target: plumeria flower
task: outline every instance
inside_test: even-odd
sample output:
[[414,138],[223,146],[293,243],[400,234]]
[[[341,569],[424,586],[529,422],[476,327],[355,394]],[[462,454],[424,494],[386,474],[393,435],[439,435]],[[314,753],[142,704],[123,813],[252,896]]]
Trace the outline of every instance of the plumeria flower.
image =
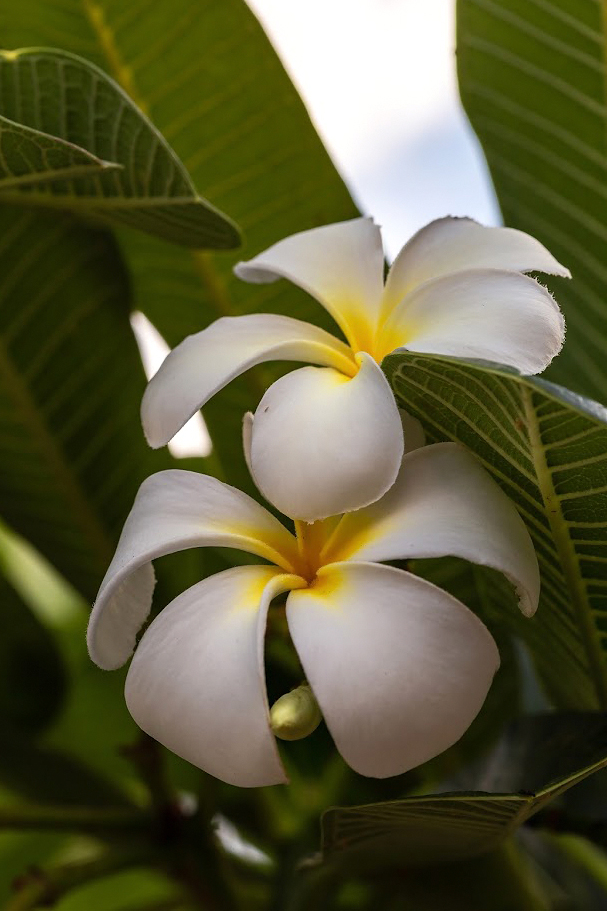
[[186,548],[207,546],[239,548],[268,562],[227,569],[192,586],[161,611],[139,641],[126,680],[126,703],[138,726],[177,754],[225,782],[245,787],[287,782],[272,730],[264,674],[264,642],[267,614],[274,598],[286,592],[287,626],[308,683],[283,711],[277,702],[275,717],[288,730],[293,700],[308,704],[307,716],[314,716],[310,687],[339,751],[350,766],[363,775],[382,778],[402,773],[442,752],[460,738],[481,708],[499,663],[498,650],[487,628],[466,606],[426,580],[380,561],[453,555],[501,571],[515,586],[523,613],[531,616],[537,607],[539,588],[538,566],[529,535],[513,504],[467,451],[455,443],[440,443],[407,452],[395,483],[384,497],[364,509],[311,524],[296,520],[294,534],[252,498],[212,477],[178,469],[163,471],[148,478],[140,488],[92,613],[87,636],[91,658],[103,669],[116,669],[129,659],[150,609],[154,584],[152,559]]
[[427,225],[408,242],[397,257],[384,284],[384,258],[379,228],[370,219],[362,218],[306,231],[286,238],[234,270],[241,279],[257,283],[286,278],[312,295],[330,312],[346,342],[313,325],[284,315],[258,314],[222,318],[175,347],[151,381],[142,402],[142,422],[151,447],[164,446],[200,407],[229,381],[252,366],[270,360],[297,361],[320,366],[299,368],[269,386],[254,415],[250,461],[258,489],[285,514],[308,522],[368,505],[388,490],[397,476],[403,452],[402,431],[393,395],[379,365],[395,349],[486,359],[515,367],[526,375],[541,372],[559,351],[564,337],[563,317],[550,293],[524,271],[570,275],[535,238],[514,229],[484,227],[467,218],[444,218]]

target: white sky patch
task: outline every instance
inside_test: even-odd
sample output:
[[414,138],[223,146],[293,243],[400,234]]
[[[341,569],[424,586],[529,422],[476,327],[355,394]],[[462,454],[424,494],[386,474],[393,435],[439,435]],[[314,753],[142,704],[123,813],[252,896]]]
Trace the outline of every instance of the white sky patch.
[[[145,373],[148,380],[155,374],[169,353],[170,349],[165,340],[142,312],[136,311],[131,314],[130,321],[139,349]],[[201,413],[197,412],[173,438],[169,444],[169,449],[174,457],[179,458],[209,456],[212,450],[212,443]]]
[[319,133],[365,214],[370,214],[383,226],[389,252],[394,255],[413,232],[434,218],[448,214],[469,215],[487,224],[499,224],[499,214],[482,155],[459,103],[454,58],[454,0],[248,0],[274,44],[306,104]]

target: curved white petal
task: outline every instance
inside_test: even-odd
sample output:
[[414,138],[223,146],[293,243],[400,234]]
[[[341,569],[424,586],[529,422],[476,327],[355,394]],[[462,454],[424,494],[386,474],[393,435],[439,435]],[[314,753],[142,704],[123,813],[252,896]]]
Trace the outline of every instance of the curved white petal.
[[383,329],[379,348],[384,354],[400,346],[412,351],[450,355],[465,358],[480,358],[515,367],[524,374],[540,373],[559,352],[564,340],[564,321],[558,306],[548,291],[533,279],[518,273],[493,270],[474,270],[459,273],[427,282],[417,288],[395,309]]
[[516,229],[500,227],[486,227],[468,218],[447,217],[433,221],[415,234],[402,249],[391,267],[386,284],[385,300],[386,310],[399,303],[405,295],[423,282],[461,271],[490,268],[520,272],[536,271],[571,278],[569,270],[562,266],[542,244],[530,235]]
[[396,568],[362,564],[334,564],[321,569],[313,586],[288,594],[287,615],[290,632],[307,678],[320,705],[328,727],[343,758],[353,769],[364,775],[381,778],[403,773],[445,750],[460,738],[480,710],[499,664],[499,654],[489,631],[463,604],[426,581]]
[[522,612],[530,617],[537,608],[540,585],[539,569],[533,545],[526,527],[511,501],[470,453],[456,443],[440,443],[421,448],[405,456],[397,481],[382,499],[363,510],[343,517],[323,553],[323,560],[380,561],[398,559],[454,556],[500,571],[515,586]]
[[239,278],[256,283],[270,282],[282,277],[291,281],[317,299],[334,318],[351,344],[358,350],[357,342],[376,322],[383,292],[383,253],[380,230],[369,218],[359,218],[301,232],[278,242],[251,260],[237,264],[234,271]]
[[295,538],[266,510],[245,494],[211,477],[177,469],[171,469],[150,476],[141,486],[123,529],[115,554],[102,583],[90,618],[87,635],[89,653],[93,661],[104,669],[115,669],[126,661],[134,649],[137,634],[150,611],[155,576],[150,563],[155,558],[184,549],[201,546],[233,547],[261,556],[292,572],[297,553]]
[[264,672],[264,636],[268,606],[274,596],[302,582],[271,567],[244,566],[230,569],[206,579],[184,592],[163,610],[146,631],[137,648],[127,676],[125,694],[130,713],[141,728],[176,754],[225,782],[246,788],[287,782],[270,727]]
[[383,373],[370,356],[361,353],[359,372],[352,380],[330,368],[301,368],[281,378],[268,389],[255,413],[251,441],[251,463],[256,484],[267,499],[286,515],[309,522],[357,508],[378,499],[393,483],[397,475],[403,450],[403,434],[399,415],[392,392]]
[[165,445],[199,408],[230,381],[256,364],[272,360],[296,361],[332,366],[352,376],[357,370],[351,350],[334,336],[311,324],[285,316],[270,314],[252,314],[235,317],[222,317],[200,332],[188,337],[171,351],[146,388],[141,407],[141,419],[148,443],[154,448]]

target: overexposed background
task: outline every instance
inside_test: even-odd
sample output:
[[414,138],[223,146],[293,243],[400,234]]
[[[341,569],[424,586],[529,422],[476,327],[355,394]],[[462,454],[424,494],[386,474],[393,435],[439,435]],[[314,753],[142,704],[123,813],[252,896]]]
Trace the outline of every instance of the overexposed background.
[[455,67],[455,0],[247,0],[267,32],[298,89],[323,140],[364,213],[372,216],[383,226],[388,255],[392,258],[411,234],[432,219],[446,214],[469,215],[486,224],[499,224],[499,214],[482,155],[459,103]]
[[[372,216],[382,227],[387,256],[392,260],[406,240],[418,229],[435,218],[447,215],[468,215],[486,224],[499,224],[499,212],[480,148],[461,108],[458,95],[455,62],[455,0],[247,0],[274,45],[306,105],[318,131],[363,213]],[[142,314],[134,314],[133,322],[148,377],[157,371],[169,349]],[[199,413],[174,438],[169,447],[176,456],[208,454],[211,444]]]

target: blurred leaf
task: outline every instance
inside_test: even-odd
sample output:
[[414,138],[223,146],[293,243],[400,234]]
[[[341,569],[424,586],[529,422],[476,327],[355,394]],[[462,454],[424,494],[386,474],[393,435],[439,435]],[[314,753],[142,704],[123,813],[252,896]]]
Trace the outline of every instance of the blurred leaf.
[[64,833],[54,834],[46,832],[43,833],[0,833],[0,907],[5,908],[6,902],[13,891],[13,885],[18,876],[28,869],[37,867],[41,864],[50,861],[56,853],[68,840]]
[[3,734],[14,733],[31,735],[38,732],[50,723],[61,707],[66,691],[66,677],[61,657],[50,633],[35,616],[4,577],[0,573],[0,714]]
[[359,807],[330,809],[323,815],[323,851],[326,859],[373,868],[398,863],[401,867],[457,860],[490,852],[498,847],[521,825],[554,798],[598,770],[607,767],[607,716],[600,714],[570,714],[560,716],[546,715],[522,719],[511,727],[489,758],[475,773],[474,791],[445,793]]
[[51,181],[101,173],[105,170],[114,169],[120,166],[102,160],[83,149],[68,142],[27,127],[0,116],[0,190],[12,190]]
[[[126,8],[122,0],[25,0],[0,6],[0,33],[6,46],[58,45],[95,62],[110,73],[167,138],[206,197],[241,224],[247,245],[237,254],[202,254],[179,250],[140,234],[123,235],[123,246],[132,272],[136,307],[144,312],[172,346],[221,315],[258,311],[282,312],[330,327],[330,320],[317,303],[285,282],[251,286],[235,279],[230,272],[236,258],[248,258],[286,235],[321,224],[356,216],[356,209],[309,119],[306,110],[253,14],[242,0],[174,0],[170,3],[142,0]],[[277,374],[271,365],[232,383],[205,407],[204,415],[230,483],[251,489],[239,439],[242,414],[257,404],[265,386]]]
[[175,908],[179,911],[187,906],[184,896],[179,893],[174,885],[159,871],[144,868],[125,871],[109,876],[79,887],[61,899],[55,907],[60,911],[131,911],[171,911]]
[[564,0],[458,0],[457,36],[459,81],[463,103],[485,151],[506,223],[537,236],[573,272],[573,282],[554,281],[558,299],[564,309],[568,325],[567,342],[561,355],[549,369],[548,377],[605,402],[607,385],[607,362],[604,355],[607,332],[605,241],[607,234],[607,114],[605,90],[607,25],[601,3]]
[[369,910],[379,908],[384,911],[474,911],[566,911],[550,904],[535,874],[534,868],[516,844],[509,842],[496,851],[470,859],[407,870],[404,876],[399,870],[390,875],[390,871],[384,872],[379,880],[374,902],[366,906]]
[[558,911],[607,911],[607,856],[605,851],[580,836],[565,834],[556,835],[539,831],[526,831],[524,841],[525,848],[540,868],[546,883],[546,889],[552,897],[553,907]]
[[[198,195],[185,168],[157,130],[113,80],[91,63],[69,53],[46,48],[28,48],[0,53],[0,108],[6,117],[32,128],[28,137],[28,151],[36,144],[48,143],[49,135],[81,147],[71,151],[73,156],[79,152],[81,173],[83,157],[89,152],[94,156],[93,162],[109,162],[112,167],[98,168],[92,177],[66,174],[58,181],[9,187],[0,185],[1,200],[19,204],[61,207],[82,216],[132,226],[169,241],[191,247],[229,248],[239,245],[238,231],[228,219]],[[3,141],[4,165],[14,176],[22,173],[22,135],[20,146],[9,145],[9,157]],[[67,160],[65,150],[60,162]],[[33,161],[37,171],[41,163]]]
[[0,739],[0,780],[3,786],[23,798],[37,803],[117,807],[126,805],[128,801],[123,790],[112,783],[104,776],[93,771],[68,753],[35,744],[29,740],[7,737],[4,733]]
[[65,215],[0,206],[0,271],[3,277],[0,297],[0,514],[21,534],[30,540],[89,601],[93,596],[111,558],[121,526],[141,480],[159,460],[152,457],[144,442],[137,416],[145,381],[136,344],[128,320],[129,287],[120,257],[109,234],[83,228]]
[[476,455],[517,506],[533,538],[542,574],[541,604],[534,619],[523,618],[513,604],[503,599],[503,585],[492,585],[489,592],[495,603],[492,612],[527,641],[552,700],[561,708],[593,709],[607,707],[607,626],[604,619],[607,606],[607,413],[602,407],[540,379],[523,377],[498,365],[402,352],[389,357],[383,362],[400,404],[423,422],[429,441],[451,439],[463,443]]

